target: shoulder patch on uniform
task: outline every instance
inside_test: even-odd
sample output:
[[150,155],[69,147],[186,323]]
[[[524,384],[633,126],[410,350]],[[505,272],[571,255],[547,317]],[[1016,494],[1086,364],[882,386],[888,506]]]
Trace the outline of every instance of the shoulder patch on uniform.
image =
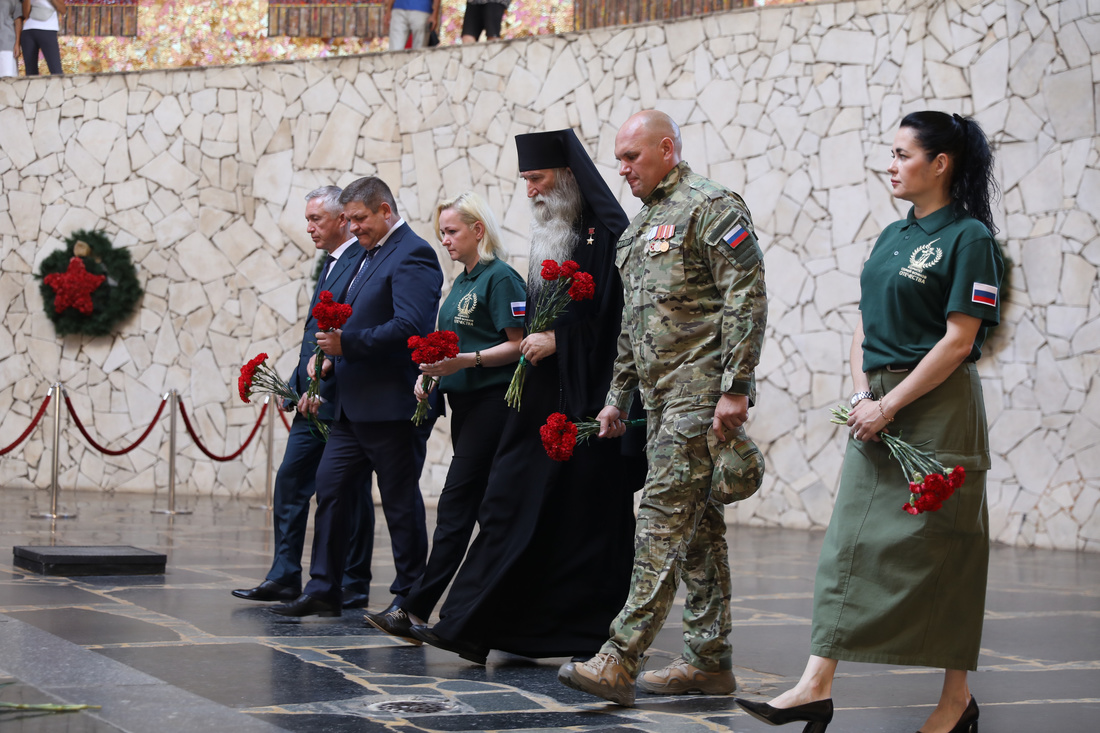
[[712,181],[699,176],[694,176],[688,182],[689,187],[703,194],[710,200],[718,200],[726,197],[730,193],[728,190]]
[[716,248],[725,256],[743,269],[750,269],[760,262],[762,257],[751,222],[745,214],[735,206],[730,206],[712,223],[704,234],[703,239],[708,245]]

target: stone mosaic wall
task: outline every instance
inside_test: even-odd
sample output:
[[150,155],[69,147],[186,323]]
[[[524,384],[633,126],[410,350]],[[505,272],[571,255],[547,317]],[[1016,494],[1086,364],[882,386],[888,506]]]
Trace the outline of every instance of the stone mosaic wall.
[[[259,411],[236,401],[232,386],[241,361],[263,349],[287,372],[294,363],[315,255],[303,228],[303,193],[318,185],[376,173],[399,188],[399,208],[422,235],[429,235],[435,201],[474,186],[500,214],[521,271],[528,216],[511,140],[519,132],[575,126],[630,214],[639,207],[616,176],[612,142],[618,125],[639,108],[659,107],[683,123],[685,155],[695,168],[745,193],[765,247],[772,312],[751,432],[766,449],[770,474],[760,494],[729,512],[733,522],[813,527],[827,523],[845,436],[828,423],[828,408],[850,393],[847,358],[862,262],[879,230],[902,213],[883,172],[897,122],[909,110],[929,107],[975,115],[997,145],[1004,196],[996,214],[1013,267],[1002,327],[981,363],[995,454],[989,493],[993,536],[1005,543],[1100,550],[1100,285],[1100,169],[1096,109],[1100,93],[1100,0],[863,0],[738,11],[674,22],[426,51],[264,65],[27,80],[0,83],[0,317],[0,447],[22,431],[50,382],[61,379],[99,440],[125,446],[141,432],[166,388],[179,388],[206,442],[217,453],[237,448]],[[147,292],[141,310],[114,339],[55,338],[31,274],[74,228],[103,227],[134,255]],[[90,451],[71,427],[65,430],[62,485],[146,492],[166,486],[166,429],[127,457],[109,458]],[[181,437],[180,492],[262,495],[265,452],[251,446],[240,461],[212,464]],[[50,457],[40,429],[26,446],[0,462],[1,484],[47,486]],[[449,455],[445,424],[433,438],[424,491],[438,492]]]

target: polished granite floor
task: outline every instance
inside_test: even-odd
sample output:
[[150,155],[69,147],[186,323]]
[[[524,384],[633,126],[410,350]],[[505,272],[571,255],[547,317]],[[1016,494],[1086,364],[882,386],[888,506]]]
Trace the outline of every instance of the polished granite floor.
[[[559,685],[555,677],[559,660],[532,660],[493,653],[483,668],[436,649],[408,647],[363,626],[359,612],[336,619],[286,620],[228,593],[262,579],[272,550],[268,515],[237,500],[187,499],[195,514],[172,517],[150,514],[152,496],[63,494],[61,506],[78,510],[78,518],[53,522],[29,518],[30,510],[49,506],[46,493],[0,488],[0,543],[6,549],[18,545],[131,545],[168,554],[166,575],[69,578],[37,576],[0,562],[0,701],[101,704],[101,710],[62,714],[0,712],[2,733],[244,731],[346,732],[483,731],[643,731],[666,732],[771,730],[740,712],[728,697],[640,697],[636,709],[617,708]],[[998,547],[993,550],[980,671],[971,677],[983,733],[1026,731],[1097,731],[1100,718],[1100,556]],[[733,527],[728,532],[733,573],[735,671],[744,696],[765,698],[790,685],[802,669],[807,651],[813,575],[822,535],[802,531]],[[838,707],[831,731],[916,731],[938,694],[940,677],[934,670],[844,663],[834,689]],[[679,621],[674,617],[660,634],[650,664],[662,664],[678,651]],[[388,554],[377,557],[373,608],[387,606],[392,567]],[[376,548],[388,548],[383,525]]]

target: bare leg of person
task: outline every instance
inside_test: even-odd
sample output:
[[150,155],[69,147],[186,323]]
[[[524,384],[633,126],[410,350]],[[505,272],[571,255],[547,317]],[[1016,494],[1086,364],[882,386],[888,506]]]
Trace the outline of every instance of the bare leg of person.
[[773,699],[769,703],[772,707],[783,709],[831,698],[831,686],[839,660],[811,655],[801,678],[796,686]]
[[953,729],[965,711],[970,701],[971,695],[967,681],[967,670],[945,670],[943,687],[938,704],[920,729],[922,733],[947,733]]
[[467,35],[463,35],[461,38],[463,44],[467,44],[476,43],[477,39],[472,36]]

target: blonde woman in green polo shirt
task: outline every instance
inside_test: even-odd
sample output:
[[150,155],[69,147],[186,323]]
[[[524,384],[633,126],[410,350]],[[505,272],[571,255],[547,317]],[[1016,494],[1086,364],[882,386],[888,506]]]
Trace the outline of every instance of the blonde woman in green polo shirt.
[[[807,732],[822,733],[833,717],[832,684],[838,660],[935,667],[946,669],[939,703],[922,725],[921,733],[976,733],[979,711],[968,685],[967,670],[977,669],[984,609],[989,543],[985,482],[990,463],[986,417],[976,364],[988,330],[999,322],[999,293],[1004,267],[989,206],[995,192],[990,148],[980,126],[971,119],[929,110],[906,115],[895,138],[889,175],[894,197],[913,203],[907,218],[886,227],[873,248],[861,275],[860,313],[851,348],[851,368],[856,391],[851,400],[850,434],[834,510],[821,553],[815,587],[811,656],[798,685],[766,704],[737,700],[750,714],[773,725],[805,721]],[[885,430],[934,452],[941,464],[966,468],[966,481],[938,511],[912,516],[901,509],[909,496],[906,478],[877,435]]]
[[[525,281],[504,260],[499,224],[484,200],[477,193],[469,192],[438,204],[436,219],[441,244],[453,260],[463,265],[439,311],[438,329],[454,331],[458,335],[460,352],[456,357],[420,367],[424,375],[439,378],[439,388],[447,397],[451,410],[451,435],[454,454],[439,501],[432,550],[423,573],[404,600],[399,600],[381,613],[366,615],[369,625],[420,646],[420,642],[410,635],[410,625],[425,623],[464,558],[484,493],[492,461],[509,409],[504,401],[523,334],[526,292]],[[414,391],[418,399],[424,398],[419,378]]]

